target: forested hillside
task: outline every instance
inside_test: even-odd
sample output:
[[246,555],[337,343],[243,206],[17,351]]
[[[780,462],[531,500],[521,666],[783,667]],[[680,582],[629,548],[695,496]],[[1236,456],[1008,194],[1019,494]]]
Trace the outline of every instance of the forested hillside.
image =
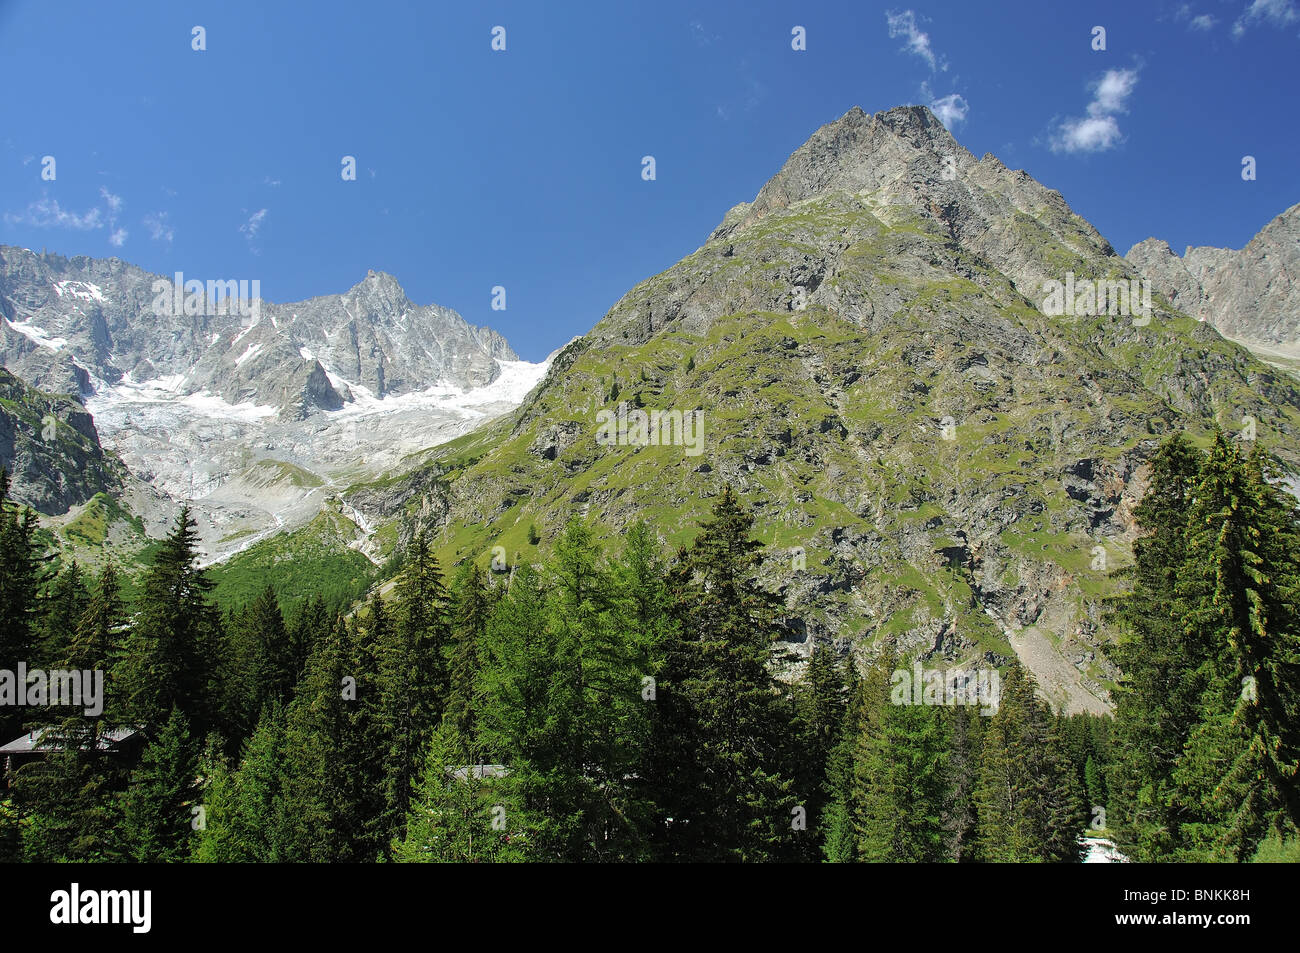
[[[16,704],[0,708],[5,741],[31,728],[56,726],[57,745],[12,771],[0,814],[0,852],[6,860],[263,861],[1080,861],[1083,834],[1104,832],[1136,861],[1296,859],[1300,750],[1300,509],[1274,485],[1268,456],[1217,434],[1207,455],[1178,434],[1162,445],[1137,516],[1142,532],[1111,613],[1123,634],[1115,659],[1124,671],[1115,719],[1057,714],[1036,692],[1033,677],[1014,660],[996,675],[994,696],[966,697],[885,638],[867,652],[828,642],[799,664],[788,650],[794,627],[778,598],[757,583],[765,547],[753,538],[753,503],[725,488],[687,546],[665,553],[656,526],[634,524],[617,553],[605,550],[582,520],[570,521],[545,562],[482,573],[471,559],[444,570],[422,534],[407,547],[395,588],[354,608],[304,591],[287,618],[270,589],[224,614],[214,606],[208,572],[197,567],[194,518],[183,508],[130,603],[111,565],[92,577],[73,564],[51,573],[30,511],[5,499],[0,527],[0,669],[105,670],[108,694],[101,713]],[[147,742],[137,758],[110,754],[102,739],[134,728]]]

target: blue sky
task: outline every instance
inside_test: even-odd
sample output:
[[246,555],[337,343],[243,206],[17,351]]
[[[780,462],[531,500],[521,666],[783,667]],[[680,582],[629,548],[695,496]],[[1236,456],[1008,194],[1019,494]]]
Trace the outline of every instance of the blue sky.
[[[1273,217],[1300,199],[1300,137],[1295,99],[1300,83],[1300,3],[1295,0],[943,3],[794,2],[510,3],[67,2],[0,2],[0,58],[8,84],[0,141],[0,243],[130,261],[157,273],[260,280],[264,298],[280,302],[344,291],[373,268],[394,273],[416,303],[437,302],[504,333],[523,357],[534,360],[592,326],[628,288],[695,250],[732,204],[748,200],[817,127],[857,105],[870,112],[908,103],[936,103],[960,142],[978,156],[990,151],[1060,192],[1121,251],[1153,234],[1182,251],[1188,243],[1240,247]],[[340,178],[344,155],[356,157],[357,181]],[[506,311],[491,310],[493,286],[506,288]],[[506,51],[491,50],[493,27],[505,26]],[[1240,177],[1245,155],[1257,159],[1256,181]],[[791,49],[793,27],[806,28],[806,51]],[[195,25],[206,28],[206,51],[191,49]],[[1094,26],[1106,28],[1106,50],[1092,50]],[[656,159],[656,180],[641,177],[645,154]],[[55,157],[55,180],[41,179],[46,155]]]

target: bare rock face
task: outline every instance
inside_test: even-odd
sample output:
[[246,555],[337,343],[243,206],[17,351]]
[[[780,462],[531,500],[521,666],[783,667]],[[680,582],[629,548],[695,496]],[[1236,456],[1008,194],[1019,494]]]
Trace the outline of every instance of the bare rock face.
[[1241,250],[1207,247],[1188,247],[1180,259],[1164,241],[1152,238],[1135,245],[1125,256],[1175,307],[1214,326],[1221,334],[1266,353],[1300,359],[1300,204],[1296,204],[1271,221]]
[[90,413],[73,397],[62,394],[49,394],[30,387],[0,367],[0,465],[10,477],[9,497],[48,515],[59,515],[101,493],[115,493],[123,488],[127,470],[120,460],[102,449]]
[[286,419],[300,419],[321,410],[334,410],[354,400],[353,386],[377,398],[423,390],[438,382],[469,388],[490,383],[498,373],[497,360],[517,359],[505,339],[490,329],[472,327],[450,308],[413,305],[393,276],[374,271],[347,292],[284,305],[252,299],[252,281],[236,287],[249,296],[241,305],[209,299],[209,285],[197,276],[204,288],[202,301],[187,315],[186,292],[173,290],[174,276],[157,276],[117,259],[69,258],[0,246],[0,363],[34,386],[58,392],[90,394],[108,385],[169,379],[169,390],[180,395],[208,393],[230,403],[269,406]]

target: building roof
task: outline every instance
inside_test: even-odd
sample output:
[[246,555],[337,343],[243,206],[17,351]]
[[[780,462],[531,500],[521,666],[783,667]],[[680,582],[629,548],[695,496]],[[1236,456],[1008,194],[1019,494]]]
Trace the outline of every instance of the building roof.
[[477,764],[455,767],[448,767],[446,771],[447,775],[458,780],[466,780],[471,776],[477,779],[490,778],[499,778],[507,776],[510,772],[509,767],[499,764]]
[[[58,729],[49,727],[35,729],[0,747],[0,755],[35,753],[45,753],[63,750],[64,746],[61,741]],[[109,729],[101,732],[99,739],[99,747],[104,750],[111,750],[139,733],[137,728],[124,727]]]

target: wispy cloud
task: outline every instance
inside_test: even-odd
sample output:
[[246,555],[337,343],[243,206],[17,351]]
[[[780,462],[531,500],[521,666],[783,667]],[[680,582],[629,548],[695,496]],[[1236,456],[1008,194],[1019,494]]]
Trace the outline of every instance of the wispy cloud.
[[161,241],[168,245],[172,243],[174,236],[174,227],[168,224],[168,212],[156,212],[145,216],[142,222],[149,230],[151,239],[155,241]]
[[946,60],[934,50],[928,33],[922,31],[918,26],[915,12],[909,9],[898,13],[891,11],[886,13],[887,24],[890,38],[904,37],[905,41],[903,48],[925,60],[931,71],[948,69]]
[[254,243],[268,213],[268,208],[262,208],[252,214],[247,221],[239,226],[239,230],[244,236],[248,243],[250,251],[255,255],[260,254],[260,249]]
[[692,20],[689,25],[690,33],[692,40],[699,46],[708,46],[720,38],[708,30],[700,20]]
[[1216,18],[1209,14],[1202,14],[1191,19],[1189,23],[1189,29],[1200,31],[1209,31],[1217,21]]
[[107,210],[108,227],[110,231],[109,242],[113,247],[121,248],[130,234],[126,229],[117,227],[117,219],[124,206],[124,202],[121,196],[110,192],[106,187],[101,186],[99,191]]
[[243,234],[250,240],[255,238],[264,220],[268,213],[268,209],[264,208],[252,214],[246,223],[239,226],[239,231]]
[[21,212],[6,212],[4,216],[6,223],[42,227],[68,228],[80,231],[88,231],[103,227],[103,211],[99,208],[92,208],[82,214],[63,208],[56,199],[44,197],[31,203]]
[[117,226],[117,220],[125,204],[122,197],[101,186],[99,191],[103,202],[103,207],[94,207],[82,213],[63,208],[56,199],[46,196],[31,203],[21,212],[5,212],[4,219],[7,224],[18,224],[42,228],[63,228],[78,231],[89,231],[107,227],[109,231],[108,241],[111,246],[121,248],[130,236],[126,228]]
[[1250,28],[1262,22],[1278,27],[1285,27],[1300,20],[1300,13],[1297,9],[1294,0],[1252,0],[1241,15],[1234,23],[1231,30],[1233,36],[1238,39]]
[[107,207],[110,220],[115,219],[123,207],[124,203],[121,197],[110,192],[105,187],[100,186],[100,195],[105,201]]
[[1115,115],[1127,112],[1127,101],[1137,83],[1138,74],[1136,69],[1113,69],[1107,71],[1093,86],[1093,100],[1088,104],[1086,117],[1068,118],[1059,124],[1051,136],[1050,147],[1053,151],[1070,153],[1106,151],[1124,140]]

